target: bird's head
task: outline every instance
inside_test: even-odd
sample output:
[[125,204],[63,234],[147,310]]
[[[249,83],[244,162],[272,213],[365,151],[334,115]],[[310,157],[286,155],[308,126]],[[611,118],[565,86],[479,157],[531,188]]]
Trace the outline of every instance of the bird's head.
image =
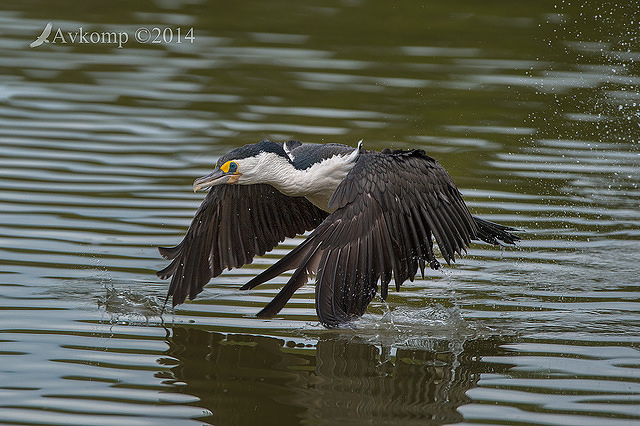
[[193,187],[195,191],[208,188],[222,184],[251,184],[264,182],[264,174],[270,169],[276,167],[276,163],[291,163],[281,144],[269,141],[263,141],[259,143],[247,145],[236,149],[221,157],[217,162],[214,171],[208,175],[199,178],[195,180]]

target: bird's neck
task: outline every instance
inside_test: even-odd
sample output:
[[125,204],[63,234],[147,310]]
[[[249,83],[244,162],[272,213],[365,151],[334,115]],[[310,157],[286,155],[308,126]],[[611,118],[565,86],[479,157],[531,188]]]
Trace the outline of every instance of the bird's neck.
[[338,186],[355,164],[356,157],[352,155],[337,155],[314,164],[306,169],[296,169],[292,163],[283,157],[272,154],[258,159],[260,172],[260,182],[255,181],[246,183],[266,183],[271,185],[287,196],[303,196],[319,208],[329,212],[328,202]]

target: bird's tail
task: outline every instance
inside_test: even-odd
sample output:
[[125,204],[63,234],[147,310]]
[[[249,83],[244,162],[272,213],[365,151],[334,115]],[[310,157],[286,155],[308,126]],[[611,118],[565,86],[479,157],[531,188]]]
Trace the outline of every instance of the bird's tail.
[[494,223],[474,216],[473,218],[477,228],[477,239],[481,240],[493,245],[514,244],[521,239],[520,237],[510,232],[517,232],[522,230]]

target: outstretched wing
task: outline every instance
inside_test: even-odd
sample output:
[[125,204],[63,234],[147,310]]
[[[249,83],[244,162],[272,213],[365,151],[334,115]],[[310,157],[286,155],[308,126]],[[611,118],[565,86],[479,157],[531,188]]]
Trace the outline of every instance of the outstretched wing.
[[271,250],[287,237],[292,237],[315,228],[329,215],[302,197],[288,197],[269,185],[258,185],[220,185],[212,188],[200,206],[182,242],[173,248],[159,247],[160,255],[173,262],[156,274],[163,279],[172,278],[167,297],[173,296],[173,306],[184,302],[187,297],[191,299],[195,298],[212,277],[219,276],[224,269],[238,268],[252,261],[255,255],[262,255]]
[[40,37],[38,38],[46,39],[48,38],[51,32],[52,28],[52,22],[48,22],[50,23],[47,23]]
[[271,317],[280,310],[295,291],[307,281],[308,275],[316,273],[316,308],[320,322],[328,326],[335,326],[362,315],[377,291],[377,281],[381,281],[381,296],[386,298],[392,274],[397,288],[407,279],[413,280],[419,267],[423,273],[426,264],[435,269],[440,266],[433,252],[433,236],[437,242],[444,260],[449,263],[455,260],[455,254],[460,255],[477,235],[476,225],[451,177],[440,164],[420,150],[363,153],[345,179],[338,187],[330,200],[329,209],[336,209],[304,242],[278,262],[248,283],[244,288],[250,288],[273,277],[286,270],[297,268],[289,281],[275,298],[258,315],[262,317]]

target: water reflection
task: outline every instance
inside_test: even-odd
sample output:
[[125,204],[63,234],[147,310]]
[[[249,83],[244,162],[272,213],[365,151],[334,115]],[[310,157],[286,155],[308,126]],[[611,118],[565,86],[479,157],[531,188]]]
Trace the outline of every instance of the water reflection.
[[216,424],[260,424],[266,419],[278,419],[279,424],[318,423],[334,424],[356,418],[362,424],[411,424],[418,421],[422,424],[444,424],[463,420],[457,408],[470,402],[465,392],[476,386],[481,373],[503,371],[507,366],[481,362],[482,356],[503,354],[499,340],[494,338],[469,340],[456,343],[445,340],[434,340],[430,349],[395,348],[374,345],[355,338],[346,339],[337,334],[319,339],[316,344],[305,344],[279,338],[244,334],[226,334],[201,330],[191,327],[174,326],[168,339],[169,348],[162,363],[173,366],[165,382],[174,386],[174,391],[199,397],[197,405],[213,413],[206,420]]

